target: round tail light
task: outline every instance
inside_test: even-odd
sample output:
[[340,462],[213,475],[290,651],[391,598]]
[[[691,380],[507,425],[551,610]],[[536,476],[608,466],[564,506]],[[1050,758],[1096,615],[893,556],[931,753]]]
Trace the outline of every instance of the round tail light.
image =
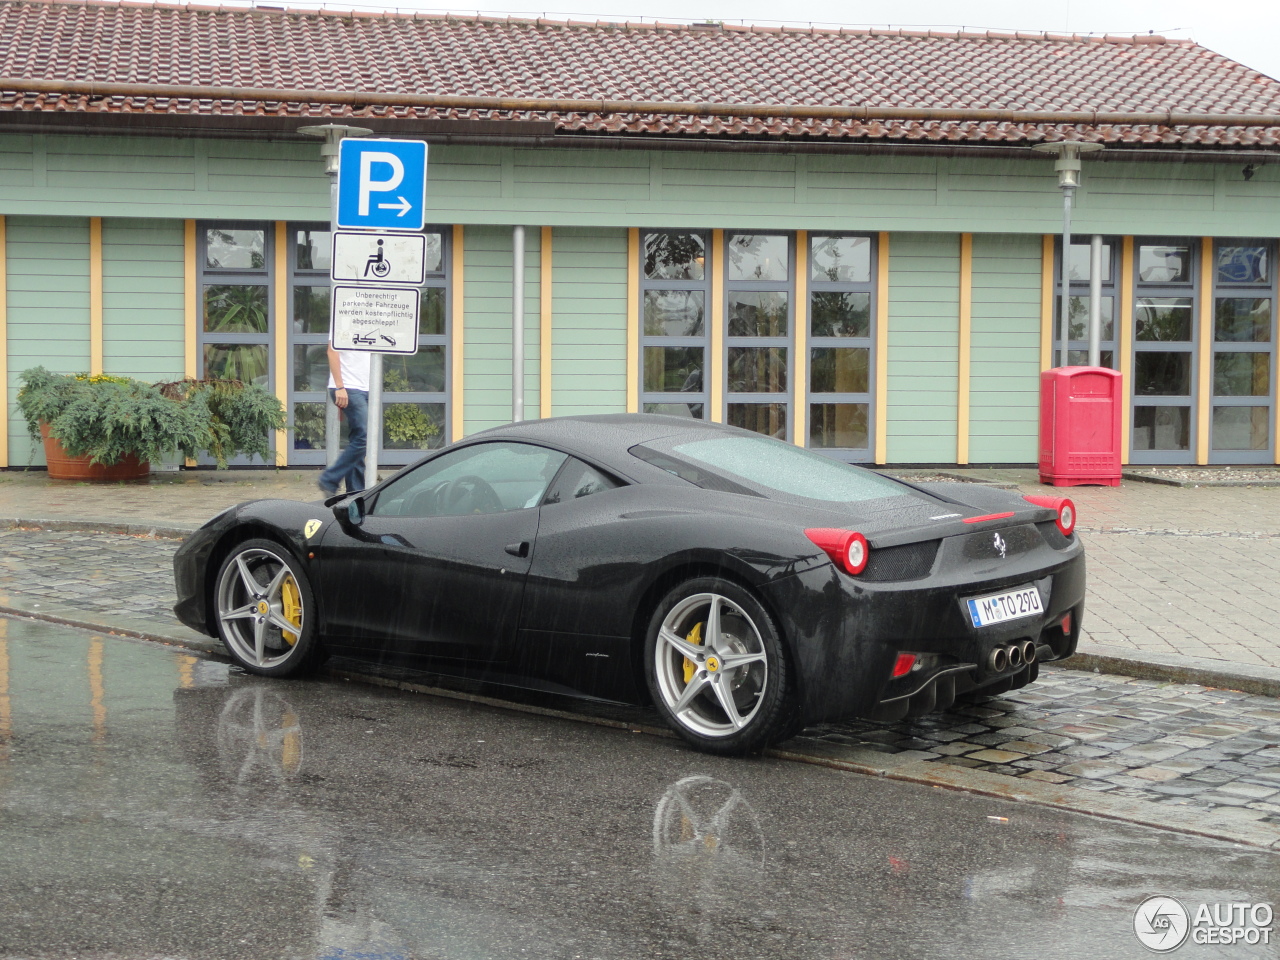
[[1056,524],[1061,533],[1065,536],[1071,535],[1076,524],[1076,509],[1073,502],[1068,498],[1034,495],[1026,495],[1023,499],[1032,504],[1054,510],[1057,515],[1055,519]]
[[811,528],[805,530],[805,534],[812,542],[823,550],[839,568],[852,575],[857,575],[863,572],[869,559],[869,546],[865,537],[860,532],[830,528]]

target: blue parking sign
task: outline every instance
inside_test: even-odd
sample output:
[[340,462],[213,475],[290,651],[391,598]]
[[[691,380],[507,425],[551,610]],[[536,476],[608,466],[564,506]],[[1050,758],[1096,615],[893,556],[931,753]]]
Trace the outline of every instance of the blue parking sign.
[[425,223],[427,145],[424,141],[346,138],[341,141],[339,151],[337,226],[344,228],[420,231]]

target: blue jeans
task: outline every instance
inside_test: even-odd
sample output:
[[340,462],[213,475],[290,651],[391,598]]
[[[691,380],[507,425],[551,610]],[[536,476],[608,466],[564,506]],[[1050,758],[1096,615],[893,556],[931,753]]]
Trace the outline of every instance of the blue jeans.
[[[348,404],[342,411],[346,417],[349,427],[348,443],[332,466],[328,467],[320,476],[319,483],[324,489],[337,489],[340,483],[345,481],[347,493],[353,493],[364,489],[365,481],[364,469],[367,440],[368,391],[347,389]],[[329,393],[331,400],[335,397],[336,391],[330,388]]]

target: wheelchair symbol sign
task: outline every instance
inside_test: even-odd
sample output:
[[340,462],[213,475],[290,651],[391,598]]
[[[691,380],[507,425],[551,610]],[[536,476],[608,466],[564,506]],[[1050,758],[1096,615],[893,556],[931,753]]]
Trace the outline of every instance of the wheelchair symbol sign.
[[425,234],[377,233],[336,231],[333,235],[333,245],[331,261],[331,279],[336,282],[371,284],[400,284],[421,285],[425,278]]
[[337,224],[340,228],[355,228],[415,231],[421,230],[425,222],[427,144],[423,141],[395,140],[371,140],[347,138],[341,141],[339,149]]

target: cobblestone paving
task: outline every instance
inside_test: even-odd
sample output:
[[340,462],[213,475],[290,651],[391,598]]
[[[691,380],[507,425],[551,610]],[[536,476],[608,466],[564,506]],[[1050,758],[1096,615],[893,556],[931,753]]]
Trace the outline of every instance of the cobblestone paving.
[[990,772],[1200,810],[1225,810],[1242,817],[1280,825],[1280,701],[1192,685],[1155,682],[1055,668],[1042,668],[1039,681],[1025,688],[971,704],[959,704],[949,712],[891,724],[854,721],[811,727],[793,742],[824,741],[912,759],[965,766]]
[[[956,708],[948,713],[890,724],[855,721],[809,728],[797,741],[823,741],[908,759],[960,765],[1000,774],[1200,810],[1229,810],[1235,815],[1280,825],[1280,701],[1191,685],[1171,684],[1045,667],[1038,682],[1022,690]],[[106,534],[99,535],[0,529],[0,603],[11,593],[39,598],[51,608],[94,613],[109,622],[112,613],[151,623],[162,629],[176,626],[171,563],[176,541]],[[1143,578],[1129,610],[1135,622],[1141,615],[1183,625],[1187,637],[1221,637],[1224,633],[1198,619],[1172,575],[1182,568],[1175,549],[1156,558],[1092,552],[1093,586],[1105,596],[1113,577],[1098,575],[1099,567],[1115,561],[1131,580]],[[1248,568],[1259,560],[1246,554],[1222,555],[1216,561],[1223,570]],[[1222,550],[1239,550],[1262,541],[1220,537]],[[1265,573],[1257,574],[1250,588],[1261,601]],[[1171,538],[1143,537],[1146,545]],[[1119,542],[1115,536],[1099,535],[1099,540]]]
[[56,532],[36,532],[0,529],[0,603],[11,593],[38,599],[52,608],[69,608],[108,616],[117,614],[169,628],[178,625],[171,608],[176,601],[171,558],[179,545],[177,541],[109,534],[94,535]]

